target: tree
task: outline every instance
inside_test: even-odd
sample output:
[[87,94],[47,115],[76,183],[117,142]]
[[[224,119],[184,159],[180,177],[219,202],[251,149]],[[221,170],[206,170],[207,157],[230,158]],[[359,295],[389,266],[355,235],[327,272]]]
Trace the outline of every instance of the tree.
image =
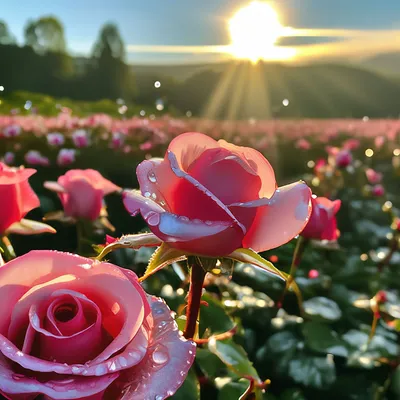
[[90,83],[90,94],[93,99],[104,98],[115,99],[119,97],[127,98],[133,94],[133,80],[128,66],[124,63],[125,53],[125,46],[118,29],[116,25],[109,23],[102,27],[97,40],[93,48],[92,57],[92,65],[88,72],[88,80]]
[[6,22],[2,21],[0,21],[0,44],[6,45],[15,44],[16,41],[14,36],[13,36],[9,30],[7,25]]
[[59,20],[52,16],[44,16],[35,21],[30,20],[25,27],[24,33],[26,45],[30,46],[38,53],[43,53],[51,51],[53,52],[64,53],[66,52],[66,45],[63,26]]
[[111,23],[108,23],[103,26],[101,30],[98,38],[94,46],[92,54],[94,58],[98,58],[108,56],[121,61],[124,61],[125,57],[125,47],[124,43],[117,26]]

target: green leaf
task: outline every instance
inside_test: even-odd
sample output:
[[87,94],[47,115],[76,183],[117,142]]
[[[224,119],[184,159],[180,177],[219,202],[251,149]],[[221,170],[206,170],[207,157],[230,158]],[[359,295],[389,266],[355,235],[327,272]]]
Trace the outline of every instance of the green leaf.
[[218,400],[226,400],[239,399],[242,395],[247,389],[249,383],[244,381],[240,381],[242,382],[229,382],[222,387],[219,392],[218,396]]
[[286,352],[296,347],[299,341],[297,337],[293,333],[289,331],[285,331],[276,333],[269,338],[267,342],[268,347],[270,352],[274,354],[278,354],[284,352]]
[[142,234],[124,235],[119,239],[112,243],[104,247],[102,251],[97,258],[100,260],[104,258],[107,254],[117,249],[123,248],[128,249],[134,249],[136,250],[142,247],[155,247],[160,245],[161,241],[154,234],[150,233],[140,233]]
[[171,399],[176,400],[200,400],[200,386],[193,368],[191,368],[183,384],[182,385]]
[[239,248],[237,249],[227,257],[236,261],[251,264],[262,269],[267,272],[274,276],[278,277],[283,280],[285,280],[283,273],[270,262],[271,261],[266,260],[257,253],[250,249]]
[[248,358],[248,356],[244,349],[239,345],[235,343],[232,339],[222,340],[224,341],[219,341],[211,339],[208,344],[209,350],[219,358],[225,365],[239,376],[243,377],[248,376],[252,376],[258,383],[260,379],[257,372]]
[[202,371],[207,377],[211,378],[215,378],[219,376],[221,369],[222,371],[225,367],[224,363],[214,354],[207,349],[198,348],[196,351],[196,361]]
[[305,323],[302,329],[305,339],[305,343],[307,347],[314,351],[321,352],[326,354],[330,353],[336,356],[346,357],[348,354],[348,349],[344,345],[343,341],[339,339],[337,333],[332,330],[325,324],[313,321]]
[[186,255],[180,251],[169,246],[165,243],[162,243],[161,246],[156,249],[149,261],[145,274],[138,280],[142,281],[146,279],[153,274],[166,266],[176,262],[186,260]]
[[208,306],[204,305],[201,306],[200,315],[200,332],[202,336],[207,329],[210,334],[223,333],[228,331],[232,329],[235,325],[232,319],[227,313],[223,307],[221,302],[213,296],[207,293],[202,296],[202,299],[208,303]]
[[310,318],[324,322],[333,322],[338,320],[342,317],[342,312],[336,302],[333,301],[325,297],[313,297],[303,303],[304,311]]
[[304,355],[300,355],[298,358],[292,359],[289,363],[289,375],[295,382],[300,383],[305,386],[311,387],[319,389],[325,388],[335,382],[336,376],[335,366],[332,357],[312,357]]

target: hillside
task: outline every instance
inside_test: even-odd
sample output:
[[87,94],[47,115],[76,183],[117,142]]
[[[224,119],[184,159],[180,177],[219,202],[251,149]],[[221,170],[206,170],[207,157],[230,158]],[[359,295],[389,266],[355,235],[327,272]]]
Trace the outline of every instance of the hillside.
[[[194,74],[179,85],[173,94],[172,103],[183,111],[189,109],[193,112],[202,115],[210,113],[210,100],[217,97],[218,104],[214,108],[212,117],[229,117],[242,118],[274,116],[279,117],[312,118],[351,117],[360,118],[364,116],[375,117],[397,117],[400,112],[400,82],[361,68],[331,64],[322,64],[299,66],[265,63],[260,63],[255,66],[244,62],[235,65],[226,64],[221,72],[211,69],[206,69]],[[282,99],[290,99],[287,108],[282,106]]]

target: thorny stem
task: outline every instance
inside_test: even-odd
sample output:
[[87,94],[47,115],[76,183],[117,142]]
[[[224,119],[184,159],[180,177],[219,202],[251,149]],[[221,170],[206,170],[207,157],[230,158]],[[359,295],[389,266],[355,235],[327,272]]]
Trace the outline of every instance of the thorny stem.
[[289,275],[286,281],[286,285],[284,290],[280,298],[277,303],[278,310],[283,306],[283,302],[288,291],[294,280],[295,275],[298,267],[301,261],[302,256],[307,243],[307,240],[300,236],[299,235],[294,252],[290,269]]
[[186,324],[185,329],[183,335],[186,339],[192,339],[195,335],[200,306],[204,280],[206,275],[206,271],[202,267],[197,259],[193,257],[194,258],[190,258],[191,263],[190,284],[188,296],[188,302],[186,312]]
[[7,237],[8,236],[5,236],[1,237],[0,247],[3,251],[4,257],[6,261],[9,261],[17,257],[16,256],[13,246]]

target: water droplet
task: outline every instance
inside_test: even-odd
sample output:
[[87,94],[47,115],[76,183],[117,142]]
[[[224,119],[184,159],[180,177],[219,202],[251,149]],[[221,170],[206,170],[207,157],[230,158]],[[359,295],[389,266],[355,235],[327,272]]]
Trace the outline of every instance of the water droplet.
[[111,371],[115,371],[117,368],[117,366],[115,362],[111,362],[111,364],[109,364],[108,369]]
[[205,224],[210,226],[211,224],[212,226],[212,221],[207,220],[206,219]]
[[151,195],[151,193],[149,192],[145,192],[144,195],[144,197],[149,198]]
[[152,357],[154,362],[159,365],[164,364],[168,361],[169,357],[167,352],[161,348],[159,347],[153,352]]
[[180,216],[179,219],[183,221],[189,221],[189,218],[185,216]]
[[163,400],[163,396],[160,395],[156,395],[154,399],[155,400]]
[[162,206],[165,206],[166,203],[164,201],[160,201],[160,203],[158,203]]
[[148,177],[149,181],[153,183],[157,182],[157,180],[156,176],[154,172],[150,172],[148,175]]
[[164,313],[164,309],[162,308],[157,308],[153,309],[153,312],[158,315],[160,315]]
[[160,215],[159,213],[151,212],[146,216],[146,219],[147,223],[151,226],[157,226],[160,222]]
[[154,198],[154,201],[157,197],[158,196],[154,193],[153,192],[151,196],[153,200]]

